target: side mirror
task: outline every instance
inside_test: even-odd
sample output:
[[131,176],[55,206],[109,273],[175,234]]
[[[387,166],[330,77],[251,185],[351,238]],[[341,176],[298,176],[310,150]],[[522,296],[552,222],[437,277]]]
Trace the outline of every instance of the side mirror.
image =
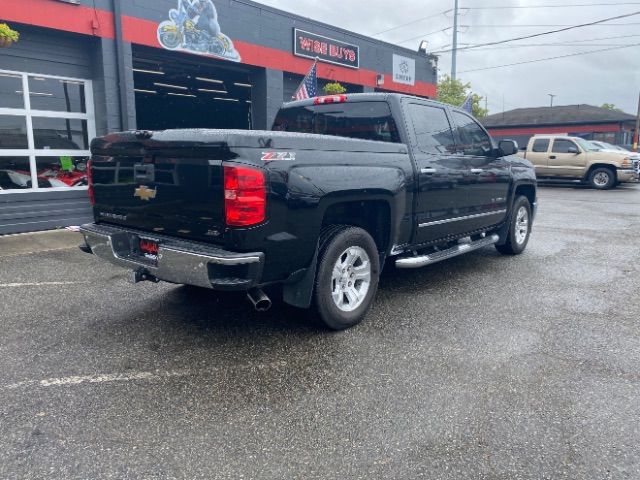
[[499,143],[499,150],[503,156],[515,155],[519,150],[517,142],[513,140],[501,140]]
[[573,153],[571,154],[579,155],[580,153],[580,151],[575,147],[569,147],[568,149],[568,153]]

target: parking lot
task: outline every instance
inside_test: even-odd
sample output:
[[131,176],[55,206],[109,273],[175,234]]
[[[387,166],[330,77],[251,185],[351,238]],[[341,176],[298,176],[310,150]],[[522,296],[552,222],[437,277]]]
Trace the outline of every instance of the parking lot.
[[127,274],[73,248],[0,257],[0,478],[297,479],[635,479],[640,478],[640,241],[640,184],[603,192],[571,187],[540,188],[540,211],[528,251],[518,258],[500,256],[492,247],[418,271],[387,271],[372,312],[363,325],[343,333],[329,333],[307,319],[305,313],[278,302],[268,314],[257,314],[241,296],[218,296],[179,286],[129,283]]

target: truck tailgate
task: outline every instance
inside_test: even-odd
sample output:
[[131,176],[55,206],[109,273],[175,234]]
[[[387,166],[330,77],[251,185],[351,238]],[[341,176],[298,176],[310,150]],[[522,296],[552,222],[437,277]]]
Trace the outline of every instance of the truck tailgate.
[[199,148],[192,146],[183,149],[173,145],[145,144],[141,142],[130,142],[123,144],[112,144],[109,149],[94,147],[91,165],[96,220],[156,233],[210,242],[222,241],[224,226],[223,161],[229,156],[224,146]]

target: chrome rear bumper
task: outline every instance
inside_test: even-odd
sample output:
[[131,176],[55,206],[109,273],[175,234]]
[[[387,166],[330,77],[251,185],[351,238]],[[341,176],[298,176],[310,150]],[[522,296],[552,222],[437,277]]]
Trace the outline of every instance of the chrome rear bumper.
[[[259,284],[264,262],[264,253],[235,253],[207,245],[149,233],[99,224],[85,224],[80,230],[91,253],[117,266],[132,269],[154,279],[180,284],[184,284],[219,290],[248,290]],[[158,243],[157,260],[146,258],[137,251],[140,239],[150,240]]]

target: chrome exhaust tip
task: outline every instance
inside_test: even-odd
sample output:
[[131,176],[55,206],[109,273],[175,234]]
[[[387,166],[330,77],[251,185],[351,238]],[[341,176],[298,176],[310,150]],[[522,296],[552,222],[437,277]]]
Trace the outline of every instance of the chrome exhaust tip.
[[247,294],[248,299],[254,307],[256,311],[260,312],[264,312],[268,311],[272,307],[272,303],[269,297],[265,294],[263,290],[255,288],[248,291]]

